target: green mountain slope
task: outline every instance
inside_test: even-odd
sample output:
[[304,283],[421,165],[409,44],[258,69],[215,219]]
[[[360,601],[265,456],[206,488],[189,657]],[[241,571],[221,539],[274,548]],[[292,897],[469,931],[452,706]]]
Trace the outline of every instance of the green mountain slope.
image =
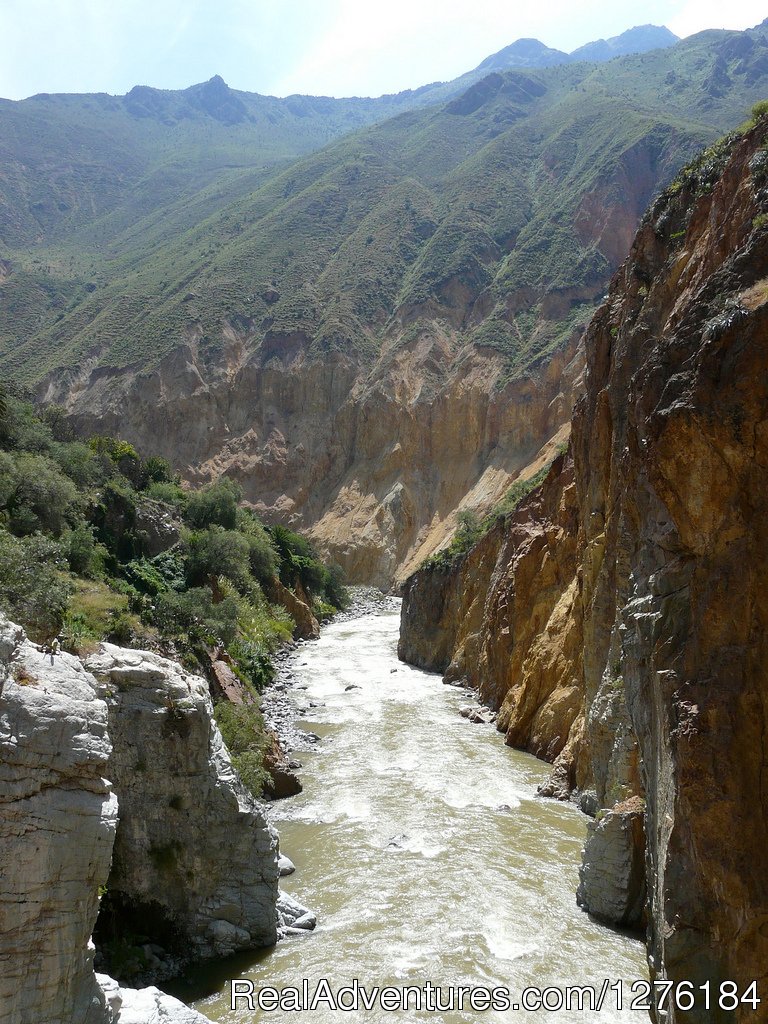
[[[666,49],[596,65],[581,63],[526,72],[491,73],[448,103],[405,113],[353,134],[279,171],[236,165],[247,147],[235,130],[225,149],[211,145],[209,170],[191,186],[180,169],[185,154],[181,144],[164,154],[179,173],[150,172],[102,217],[72,200],[73,232],[55,228],[48,246],[16,252],[2,284],[0,367],[30,380],[72,367],[147,368],[182,341],[193,336],[214,360],[230,325],[243,332],[248,347],[266,349],[297,338],[314,353],[348,347],[372,363],[385,338],[413,339],[420,322],[445,321],[475,345],[503,351],[515,373],[537,359],[587,316],[613,268],[624,256],[637,220],[651,196],[696,150],[742,118],[752,102],[768,93],[768,44],[762,33],[707,32]],[[129,134],[115,159],[117,187],[137,171]],[[156,207],[147,211],[146,193],[155,197]]]

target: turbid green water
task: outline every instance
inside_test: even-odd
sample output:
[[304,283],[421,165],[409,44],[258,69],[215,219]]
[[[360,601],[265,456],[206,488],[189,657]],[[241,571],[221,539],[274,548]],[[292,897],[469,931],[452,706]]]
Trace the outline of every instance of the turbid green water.
[[281,941],[274,949],[195,974],[196,989],[175,990],[213,1020],[230,1022],[302,1020],[316,1024],[332,1021],[648,1021],[643,1012],[617,1014],[610,997],[601,1011],[490,1011],[419,1012],[412,1006],[407,1012],[318,1010],[295,1013],[229,1010],[229,978],[248,977],[259,987],[272,985],[281,990],[325,978],[336,988],[357,979],[367,986],[467,985],[508,988],[515,1002],[525,986],[601,985],[603,980],[647,978],[642,944],[598,925],[576,907],[574,895],[586,820],[575,807],[535,797],[536,785],[547,776],[548,766],[506,747],[493,727],[470,724],[458,714],[468,695],[442,684],[441,678],[402,665],[396,658],[398,615],[390,612],[327,627],[318,643],[302,647],[295,669],[298,683],[309,687],[295,699],[323,702],[304,723],[324,739],[313,753],[302,753],[304,793],[274,806],[272,817],[280,833],[282,850],[295,862],[298,872],[282,881],[283,887],[317,912],[320,923],[314,933]]

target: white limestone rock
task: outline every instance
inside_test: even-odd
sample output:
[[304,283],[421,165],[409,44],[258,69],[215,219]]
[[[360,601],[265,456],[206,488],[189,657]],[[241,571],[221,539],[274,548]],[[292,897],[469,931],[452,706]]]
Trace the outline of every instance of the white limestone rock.
[[0,614],[0,922],[0,1024],[105,1024],[110,1018],[105,996],[97,983],[92,969],[93,947],[88,941],[98,912],[99,887],[107,878],[117,819],[117,800],[105,778],[110,745],[107,733],[107,711],[96,682],[75,657],[44,655],[19,629]]
[[208,1018],[154,987],[150,987],[139,990],[120,989],[122,1004],[116,1024],[211,1024]]
[[310,910],[293,897],[282,891],[278,894],[277,909],[280,928],[282,934],[293,934],[296,930],[311,931],[316,927],[317,921],[315,913]]
[[226,955],[241,949],[272,945],[277,939],[277,837],[268,824],[260,806],[240,783],[214,720],[206,681],[185,671],[177,664],[153,654],[105,644],[85,663],[104,687],[113,749],[107,770],[120,798],[121,813],[109,883],[110,899],[135,916],[147,934],[151,923],[165,931],[161,944],[167,948],[169,935],[176,936],[176,952],[194,959]]

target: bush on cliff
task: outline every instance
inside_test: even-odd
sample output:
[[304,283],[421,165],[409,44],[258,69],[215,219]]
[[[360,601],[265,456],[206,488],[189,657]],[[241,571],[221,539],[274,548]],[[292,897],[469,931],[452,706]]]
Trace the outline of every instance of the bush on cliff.
[[457,530],[447,547],[425,559],[420,568],[433,569],[448,568],[475,546],[496,523],[512,515],[523,500],[542,483],[552,464],[551,460],[535,474],[527,479],[514,481],[503,498],[493,510],[481,520],[473,510],[465,510],[459,513]]
[[223,701],[215,706],[214,712],[217,724],[231,756],[232,762],[244,784],[254,796],[260,796],[268,776],[264,766],[264,755],[267,745],[267,738],[262,715],[257,703],[249,705],[238,705]]

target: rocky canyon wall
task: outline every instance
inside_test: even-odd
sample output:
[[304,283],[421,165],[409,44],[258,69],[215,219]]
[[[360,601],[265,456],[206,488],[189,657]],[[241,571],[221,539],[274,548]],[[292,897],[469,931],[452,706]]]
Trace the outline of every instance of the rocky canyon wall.
[[[768,722],[766,563],[768,506],[768,157],[765,121],[694,163],[650,209],[604,304],[587,332],[585,389],[573,417],[571,453],[503,526],[496,527],[449,572],[424,569],[405,583],[401,656],[466,678],[494,708],[509,742],[557,762],[551,792],[587,786],[586,808],[601,809],[590,826],[579,891],[580,903],[606,921],[647,927],[651,976],[700,985],[732,980],[743,993],[754,980],[765,997],[768,965],[768,763],[764,739]],[[701,1001],[693,1011],[671,1010],[668,1021],[724,1021],[765,1019],[748,1004],[705,1009]]]
[[275,942],[277,925],[277,844],[260,811],[236,777],[211,714],[206,684],[154,655],[104,645],[88,671],[73,655],[45,653],[0,615],[0,843],[2,847],[2,933],[0,937],[0,1021],[5,1024],[205,1024],[205,1018],[155,989],[123,989],[108,977],[94,974],[92,934],[101,902],[123,897],[142,913],[140,932],[188,960]]
[[[573,437],[583,532],[584,665],[587,701],[609,675],[621,680],[639,750],[646,805],[649,958],[653,975],[700,984],[734,979],[742,992],[753,979],[764,994],[768,964],[768,798],[764,784],[768,767],[764,739],[768,715],[766,564],[768,516],[768,263],[765,121],[731,146],[730,155],[705,161],[651,209],[588,337],[586,389],[574,416]],[[734,1013],[712,1010],[707,1020],[754,1019],[751,1007],[742,1005]]]
[[242,485],[245,498],[269,522],[283,522],[309,535],[326,558],[342,565],[351,581],[391,588],[405,578],[421,560],[450,538],[460,506],[490,508],[520,471],[571,416],[575,379],[583,367],[578,330],[560,349],[519,379],[506,380],[506,363],[500,352],[473,349],[458,329],[446,323],[431,325],[409,342],[406,322],[394,330],[373,368],[353,352],[313,355],[309,336],[260,342],[241,330],[227,330],[225,351],[218,362],[203,356],[197,337],[170,353],[152,373],[111,375],[86,373],[61,396],[50,388],[46,398],[66,401],[83,433],[111,433],[132,440],[141,450],[165,455],[189,480],[199,483],[226,473]]

